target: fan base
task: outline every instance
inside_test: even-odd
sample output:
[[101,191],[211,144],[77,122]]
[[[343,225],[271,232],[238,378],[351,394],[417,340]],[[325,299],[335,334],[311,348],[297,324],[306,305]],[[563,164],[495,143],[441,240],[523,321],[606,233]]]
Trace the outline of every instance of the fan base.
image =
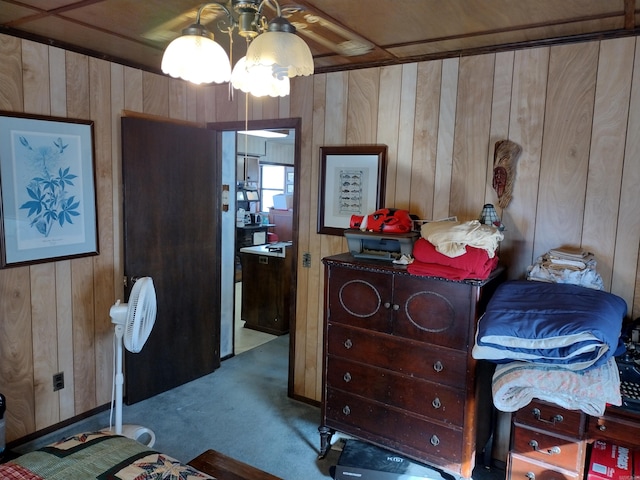
[[[154,446],[156,438],[153,431],[145,427],[137,425],[123,425],[121,435],[125,436],[138,442],[150,448]],[[105,431],[109,431],[115,434],[115,429],[108,429]]]

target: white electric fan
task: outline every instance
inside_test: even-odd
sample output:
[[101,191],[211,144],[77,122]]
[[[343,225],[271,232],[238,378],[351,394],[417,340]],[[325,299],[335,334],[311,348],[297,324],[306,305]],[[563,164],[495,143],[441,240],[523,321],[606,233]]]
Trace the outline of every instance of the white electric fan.
[[142,349],[150,334],[154,324],[157,310],[155,290],[151,277],[141,277],[135,281],[127,304],[121,304],[119,299],[110,309],[111,320],[115,327],[115,433],[131,438],[151,448],[155,442],[155,434],[150,429],[136,425],[122,425],[122,409],[124,376],[123,371],[123,346],[132,353],[139,353]]

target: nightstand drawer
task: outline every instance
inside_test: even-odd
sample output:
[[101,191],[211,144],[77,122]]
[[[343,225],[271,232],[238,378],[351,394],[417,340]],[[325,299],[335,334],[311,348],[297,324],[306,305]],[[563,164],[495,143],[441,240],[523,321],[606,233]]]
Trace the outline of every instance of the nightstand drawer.
[[558,433],[581,439],[585,430],[586,415],[579,411],[567,410],[561,407],[539,401],[532,401],[530,404],[517,411],[514,415],[514,422],[523,425],[527,425],[544,430],[551,433]]
[[550,468],[548,464],[536,462],[516,454],[510,453],[507,470],[507,478],[511,480],[579,480],[580,477],[578,473],[561,470],[554,470]]
[[553,436],[537,431],[517,426],[515,426],[512,439],[513,445],[511,451],[519,454],[529,459],[553,465],[567,470],[576,472],[580,471],[585,454],[586,442],[583,440],[576,440]]
[[634,446],[638,444],[638,436],[640,432],[640,426],[637,420],[629,419],[611,414],[607,411],[603,417],[590,417],[588,425],[588,437],[591,439],[601,439],[630,446]]
[[340,358],[328,356],[326,384],[328,388],[334,388],[364,397],[443,422],[462,427],[464,418],[464,406],[465,396],[464,391],[459,389],[400,375],[390,371],[353,362]]
[[402,374],[463,389],[466,384],[467,362],[467,353],[435,346],[427,348],[423,344],[402,339],[389,335],[380,334],[360,329],[346,327],[342,325],[330,323],[327,330],[327,351],[328,355],[338,356],[349,360],[390,370]]

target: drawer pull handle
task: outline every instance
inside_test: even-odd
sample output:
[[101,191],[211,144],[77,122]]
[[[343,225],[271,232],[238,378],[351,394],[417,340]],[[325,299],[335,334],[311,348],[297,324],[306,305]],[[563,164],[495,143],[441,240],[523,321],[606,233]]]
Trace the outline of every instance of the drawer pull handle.
[[435,435],[433,435],[430,440],[430,443],[434,446],[438,446],[440,443],[440,439]]
[[348,372],[346,372],[343,377],[343,380],[347,383],[349,383],[350,382],[352,378],[350,373]]
[[391,305],[390,302],[385,302],[384,305],[385,308],[388,309],[392,306]]
[[344,343],[344,347],[347,349],[351,349],[353,345],[353,341],[352,343],[351,339],[347,339]]
[[439,409],[441,406],[441,402],[439,398],[437,397],[432,401],[432,405],[435,409]]
[[444,368],[442,362],[437,360],[433,366],[433,367],[436,372],[441,372],[443,369]]
[[598,425],[598,430],[603,432],[606,431],[607,428],[606,425],[602,424],[600,425]]
[[542,454],[549,455],[560,454],[561,450],[559,446],[554,446],[547,450],[546,451],[539,449],[539,445],[537,441],[535,440],[530,440],[529,444],[532,448],[533,450]]
[[348,405],[343,407],[342,411],[344,415],[350,415],[351,411],[350,412],[350,407]]
[[534,473],[530,471],[525,474],[525,477],[530,480],[535,480],[535,473]]
[[400,307],[399,305],[395,304],[394,304],[392,308],[393,308],[394,311],[398,311]]
[[532,409],[532,413],[536,420],[541,422],[553,424],[560,423],[564,420],[562,415],[558,414],[554,415],[550,420],[546,420],[542,418],[541,417],[541,411],[537,408]]

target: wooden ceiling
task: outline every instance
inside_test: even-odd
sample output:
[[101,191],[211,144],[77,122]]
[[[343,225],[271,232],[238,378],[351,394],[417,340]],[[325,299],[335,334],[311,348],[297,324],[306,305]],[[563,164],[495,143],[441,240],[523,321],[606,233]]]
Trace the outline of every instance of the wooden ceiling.
[[[639,0],[282,0],[280,4],[312,50],[317,73],[464,55],[570,41],[638,34],[640,22]],[[194,22],[197,9],[203,3],[191,0],[0,0],[0,32],[41,42],[158,73],[164,48],[184,28]],[[204,9],[203,21],[228,52],[229,36],[219,32],[215,25],[223,15],[218,6]],[[245,40],[234,35],[233,59],[240,58],[246,50]],[[265,6],[266,17],[273,18],[273,11]]]

